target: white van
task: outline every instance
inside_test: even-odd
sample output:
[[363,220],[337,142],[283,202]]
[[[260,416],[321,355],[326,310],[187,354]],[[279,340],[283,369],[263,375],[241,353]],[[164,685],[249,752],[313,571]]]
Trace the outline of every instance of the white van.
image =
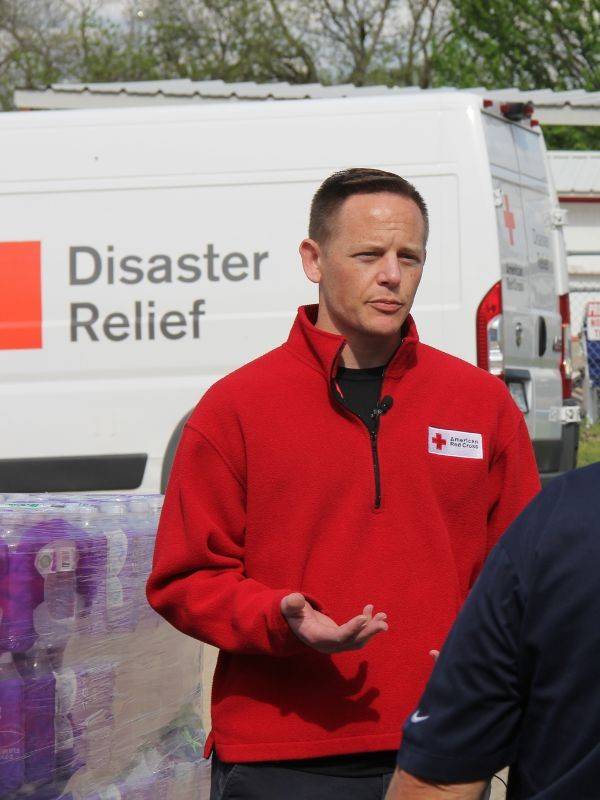
[[542,474],[552,474],[574,463],[577,425],[569,401],[568,304],[566,264],[556,197],[549,180],[543,138],[523,104],[500,104],[457,92],[425,92],[420,95],[197,106],[2,114],[0,123],[0,492],[55,490],[155,490],[164,485],[181,422],[210,384],[227,372],[284,341],[299,304],[316,301],[316,289],[303,275],[296,248],[306,232],[310,199],[324,176],[348,166],[372,166],[396,172],[415,183],[431,209],[431,232],[426,267],[413,312],[423,341],[474,363],[505,380],[526,417]]

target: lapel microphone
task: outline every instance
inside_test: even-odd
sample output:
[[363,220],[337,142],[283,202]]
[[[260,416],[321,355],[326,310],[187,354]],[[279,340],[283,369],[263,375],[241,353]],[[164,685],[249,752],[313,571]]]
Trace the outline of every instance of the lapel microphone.
[[389,394],[380,399],[375,408],[371,413],[371,417],[375,418],[379,417],[389,411],[393,405],[393,398]]

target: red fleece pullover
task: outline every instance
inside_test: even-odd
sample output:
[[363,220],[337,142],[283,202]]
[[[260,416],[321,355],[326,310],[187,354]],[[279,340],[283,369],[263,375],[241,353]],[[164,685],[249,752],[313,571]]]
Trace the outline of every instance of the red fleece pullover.
[[[401,346],[385,370],[381,395],[393,397],[393,405],[381,419],[377,443],[382,503],[376,508],[374,458],[367,426],[338,402],[332,384],[344,339],[315,328],[316,307],[301,308],[287,343],[217,382],[204,396],[189,419],[177,452],[161,518],[147,594],[150,604],[179,630],[221,649],[212,687],[212,743],[223,761],[281,760],[394,749],[399,745],[401,723],[415,706],[434,663],[428,651],[439,648],[492,546],[540,487],[525,421],[499,378],[419,342],[412,318]],[[332,655],[320,654],[299,641],[280,612],[281,597],[298,590],[337,621],[346,622],[370,602],[389,615],[389,632],[380,633],[362,650]],[[474,457],[463,457],[465,434]]]

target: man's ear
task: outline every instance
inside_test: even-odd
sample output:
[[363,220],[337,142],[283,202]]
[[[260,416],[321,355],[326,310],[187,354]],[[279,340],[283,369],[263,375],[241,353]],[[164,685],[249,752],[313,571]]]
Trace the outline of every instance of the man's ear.
[[306,275],[309,280],[314,283],[319,284],[321,280],[321,248],[315,240],[308,238],[302,241],[299,247],[299,251],[302,261],[303,268]]

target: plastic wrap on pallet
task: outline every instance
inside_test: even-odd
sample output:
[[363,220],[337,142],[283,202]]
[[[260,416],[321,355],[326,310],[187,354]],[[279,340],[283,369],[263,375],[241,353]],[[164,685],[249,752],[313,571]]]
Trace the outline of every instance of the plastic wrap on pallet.
[[42,496],[4,496],[0,503],[0,799],[27,798],[42,800],[206,800],[209,792],[209,764],[202,756],[204,736],[201,719],[201,645],[175,631],[149,607],[145,595],[162,497],[129,495],[46,495]]

